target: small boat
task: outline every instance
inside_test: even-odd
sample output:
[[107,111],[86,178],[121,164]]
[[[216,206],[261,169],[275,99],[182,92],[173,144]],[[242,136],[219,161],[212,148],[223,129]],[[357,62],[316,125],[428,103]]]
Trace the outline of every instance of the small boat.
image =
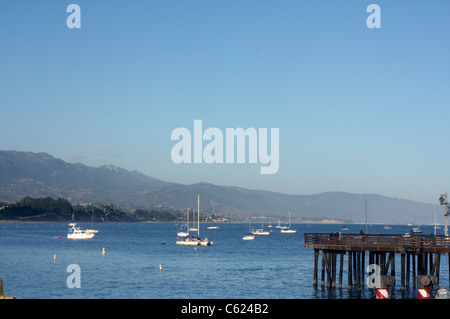
[[198,244],[202,246],[209,246],[213,244],[213,242],[208,240],[209,239],[205,238],[203,239],[199,239],[199,240]]
[[187,213],[186,218],[187,216],[186,223],[187,221],[186,226],[186,233],[185,231],[181,231],[177,232],[177,237],[181,237],[183,238],[189,236],[189,209],[187,209]]
[[249,219],[249,233],[246,234],[243,238],[243,240],[250,241],[250,240],[254,240],[255,237],[253,233],[252,235],[251,224]]
[[389,230],[393,228],[392,227],[388,225],[385,225],[384,228],[385,230]]
[[[198,231],[196,236],[192,236],[188,235],[180,240],[177,240],[176,243],[178,245],[195,246],[199,245],[204,246],[209,246],[213,244],[213,242],[208,240],[207,238],[201,239],[200,236],[199,225],[200,227],[199,216],[199,195],[198,198],[198,211],[197,209],[198,217],[198,228],[194,228]],[[189,226],[188,231],[189,231],[193,228]]]
[[253,235],[270,235],[270,232],[268,231],[263,230],[265,229],[253,229],[252,232]]
[[87,231],[82,229],[75,223],[69,223],[70,228],[69,229],[67,236],[68,239],[89,239],[93,238],[95,234],[91,232],[87,232]]
[[61,236],[55,236],[53,238],[55,239],[59,239],[63,237]]
[[278,225],[274,227],[276,228],[280,228],[284,227],[280,225],[280,219],[278,219]]
[[249,240],[254,240],[255,236],[256,235],[248,234],[242,238],[244,239],[242,240],[251,241]]
[[177,237],[183,237],[183,238],[188,236],[190,234],[187,232],[178,232],[177,235]]
[[263,220],[261,223],[261,229],[253,229],[251,233],[254,235],[270,235],[270,232],[272,231],[265,231],[263,225]]
[[342,229],[344,231],[346,231],[350,229],[346,226],[343,226]]
[[446,289],[444,287],[440,287],[440,289],[436,291],[435,299],[450,299],[450,292]]
[[199,240],[197,238],[189,236],[187,236],[181,239],[176,241],[177,246],[178,245],[193,246],[198,246],[199,244]]
[[291,229],[290,226],[291,228],[290,212],[289,210],[289,227],[281,229],[280,233],[296,233],[296,230]]
[[210,226],[206,228],[209,230],[216,230],[221,229],[217,226]]
[[412,230],[413,233],[422,233],[422,230],[418,227],[414,227]]
[[[95,233],[98,233],[98,229],[86,229],[85,232],[97,234]],[[91,223],[91,228],[93,225],[93,214],[92,212]]]

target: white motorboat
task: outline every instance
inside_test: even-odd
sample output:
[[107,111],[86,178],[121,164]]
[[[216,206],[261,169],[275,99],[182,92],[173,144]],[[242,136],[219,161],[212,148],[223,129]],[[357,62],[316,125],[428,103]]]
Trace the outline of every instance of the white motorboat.
[[280,232],[281,233],[296,233],[296,230],[291,229],[290,226],[291,228],[290,212],[289,210],[289,227],[285,228],[282,228]]
[[187,232],[181,232],[183,231],[177,233],[177,237],[182,237],[183,238],[188,236],[190,234]]
[[70,223],[69,225],[70,227],[67,236],[68,239],[89,239],[94,237],[95,233],[91,232],[87,232],[87,230],[84,230],[75,223]]
[[414,227],[412,230],[413,233],[422,233],[422,230],[418,227]]
[[248,234],[242,238],[244,239],[242,240],[248,240],[246,241],[254,240],[255,236],[255,235]]
[[217,226],[216,226],[210,226],[206,228],[209,230],[217,230],[221,228]]

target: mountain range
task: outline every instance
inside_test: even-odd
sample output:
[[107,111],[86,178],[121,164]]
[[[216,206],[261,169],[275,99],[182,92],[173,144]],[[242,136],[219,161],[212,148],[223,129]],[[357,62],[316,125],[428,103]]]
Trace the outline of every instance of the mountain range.
[[336,220],[347,223],[364,223],[366,214],[365,201],[367,200],[367,214],[369,222],[392,224],[430,224],[434,222],[435,211],[442,215],[443,206],[390,197],[377,194],[356,194],[341,192],[328,192],[311,195],[291,195],[267,191],[246,189],[239,187],[213,185],[209,183],[200,183],[189,185],[168,182],[147,176],[137,171],[131,171],[111,165],[104,165],[100,167],[92,167],[79,163],[69,163],[45,153],[38,153],[15,151],[0,151],[0,201],[16,202],[27,196],[35,198],[40,197],[65,198],[74,203],[111,204],[130,209],[137,208],[164,207],[184,210],[188,207],[197,207],[197,194],[201,199],[201,212],[216,212],[228,216],[252,216],[286,220],[290,210],[292,219],[307,221]]

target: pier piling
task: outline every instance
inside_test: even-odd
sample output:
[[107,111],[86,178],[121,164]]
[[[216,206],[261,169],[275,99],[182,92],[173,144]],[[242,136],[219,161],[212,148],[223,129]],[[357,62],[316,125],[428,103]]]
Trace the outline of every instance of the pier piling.
[[[368,252],[368,265],[378,265],[381,276],[390,276],[395,279],[395,256],[400,254],[400,287],[402,291],[409,288],[412,281],[412,289],[416,288],[418,275],[433,276],[435,285],[439,285],[439,278],[441,255],[447,253],[450,266],[450,242],[445,236],[436,236],[416,235],[410,236],[395,234],[367,234],[362,236],[358,234],[342,234],[338,236],[334,234],[316,233],[304,233],[304,247],[314,249],[314,263],[313,286],[318,287],[319,256],[322,252],[321,273],[321,286],[333,290],[336,286],[336,277],[338,277],[338,290],[343,288],[344,257],[347,256],[347,279],[348,289],[356,288],[361,289],[365,284],[366,252]],[[339,268],[337,261],[339,254]],[[450,279],[450,267],[449,268],[449,281]]]

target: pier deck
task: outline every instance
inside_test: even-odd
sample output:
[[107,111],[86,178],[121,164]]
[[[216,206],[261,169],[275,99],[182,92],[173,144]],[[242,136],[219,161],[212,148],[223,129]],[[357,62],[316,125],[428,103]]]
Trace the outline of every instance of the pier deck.
[[[318,278],[319,255],[322,251],[322,275],[321,286],[324,286],[326,278],[328,288],[334,288],[336,283],[337,267],[337,257],[340,256],[339,268],[339,289],[342,289],[342,282],[344,263],[344,256],[347,256],[348,289],[355,285],[358,289],[364,285],[364,278],[366,258],[366,252],[368,252],[368,265],[378,265],[382,275],[387,275],[390,269],[390,275],[395,277],[395,257],[398,253],[401,258],[401,267],[400,276],[402,290],[409,287],[410,277],[414,288],[416,284],[417,275],[429,275],[439,277],[441,255],[447,253],[449,257],[449,266],[450,264],[450,238],[440,235],[422,235],[414,234],[410,235],[394,234],[363,234],[313,233],[304,233],[304,247],[314,249],[314,272],[313,285],[317,286]],[[450,279],[450,267],[449,268],[449,281]]]
[[322,249],[340,251],[377,251],[401,253],[418,253],[422,252],[431,253],[446,253],[450,252],[450,238],[440,235],[433,236],[433,238],[429,235],[415,235],[409,236],[398,234],[366,234],[362,236],[359,234],[347,234],[311,233],[304,233],[304,246],[307,248]]

